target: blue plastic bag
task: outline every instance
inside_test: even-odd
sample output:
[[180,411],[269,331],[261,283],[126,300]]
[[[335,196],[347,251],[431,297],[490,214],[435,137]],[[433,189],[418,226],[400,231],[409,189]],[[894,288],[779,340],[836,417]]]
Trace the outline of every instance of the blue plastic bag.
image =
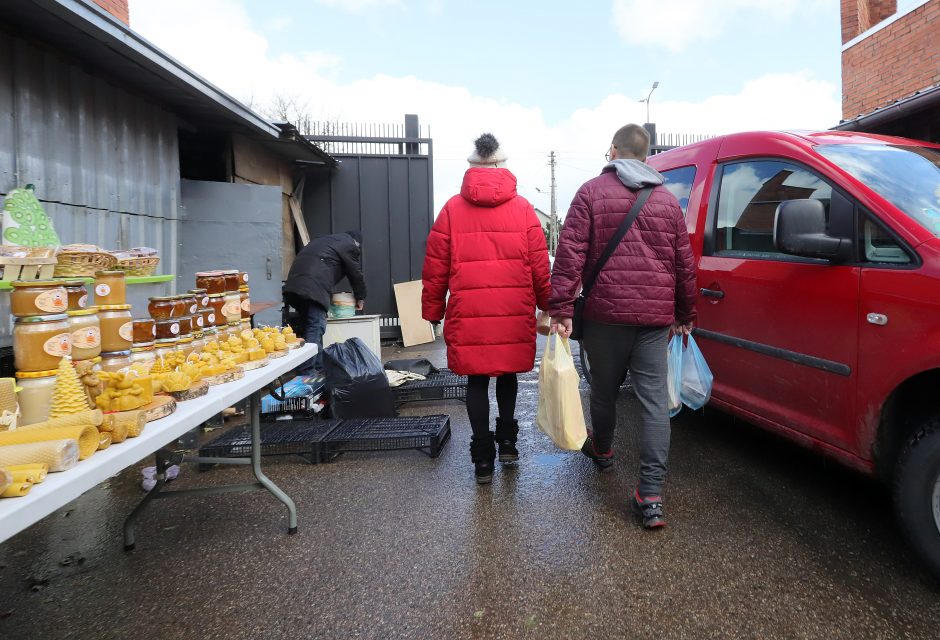
[[668,404],[669,416],[673,417],[681,411],[682,407],[681,391],[682,383],[683,351],[683,341],[681,335],[676,335],[671,338],[668,344],[667,355],[668,370],[667,374]]
[[694,410],[700,409],[708,403],[712,391],[713,375],[695,341],[693,337],[688,335],[688,344],[682,353],[680,397],[683,404]]

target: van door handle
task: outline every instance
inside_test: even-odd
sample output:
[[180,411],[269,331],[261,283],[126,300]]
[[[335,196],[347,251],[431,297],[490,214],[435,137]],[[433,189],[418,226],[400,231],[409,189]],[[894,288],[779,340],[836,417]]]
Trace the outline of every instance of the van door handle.
[[705,288],[700,288],[700,294],[706,297],[717,299],[721,299],[725,297],[725,292],[718,290],[711,289]]

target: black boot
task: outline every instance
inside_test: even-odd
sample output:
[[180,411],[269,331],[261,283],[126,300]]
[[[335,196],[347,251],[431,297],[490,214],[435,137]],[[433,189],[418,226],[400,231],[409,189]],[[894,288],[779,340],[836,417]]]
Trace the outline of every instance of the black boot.
[[475,469],[475,476],[477,484],[489,484],[492,480],[496,451],[494,441],[494,437],[492,432],[487,432],[487,435],[482,437],[472,436],[470,448],[471,456]]
[[517,462],[519,458],[518,451],[516,445],[519,427],[517,420],[504,420],[497,417],[496,424],[495,439],[499,448],[499,461],[505,463]]

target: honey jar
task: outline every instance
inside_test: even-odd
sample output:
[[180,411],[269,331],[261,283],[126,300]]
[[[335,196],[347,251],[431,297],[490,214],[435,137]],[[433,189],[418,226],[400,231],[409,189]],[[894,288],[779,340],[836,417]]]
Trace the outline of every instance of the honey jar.
[[155,321],[155,332],[154,334],[157,341],[164,340],[176,340],[180,334],[180,318],[172,318],[168,319]]
[[145,345],[135,345],[131,350],[130,359],[132,364],[142,363],[148,366],[152,366],[156,360],[155,347],[153,343],[150,343]]
[[96,305],[101,306],[122,305],[126,305],[126,288],[125,273],[122,271],[98,271],[95,275],[95,284],[94,288]]
[[230,323],[240,321],[242,316],[241,299],[240,294],[237,292],[227,292],[224,297],[224,304],[222,313],[225,317],[227,323]]
[[195,295],[191,293],[176,296],[182,303],[182,308],[183,310],[182,315],[189,316],[194,314],[198,308],[197,301]]
[[197,308],[204,308],[208,307],[208,291],[204,289],[191,289],[188,293],[192,295],[196,298]]
[[67,293],[68,299],[68,311],[80,310],[87,308],[88,296],[87,287],[84,280],[70,280],[62,283]]
[[64,313],[53,315],[23,317],[16,320],[13,331],[14,366],[18,372],[33,372],[53,370],[57,368],[61,359],[71,354],[71,345],[68,318]]
[[225,270],[220,273],[222,273],[224,280],[225,293],[233,293],[238,292],[240,284],[240,272],[237,270]]
[[249,289],[246,285],[240,288],[239,296],[240,294],[240,301],[241,315],[242,319],[251,319],[251,310]]
[[67,312],[70,337],[72,345],[72,361],[81,361],[96,358],[101,352],[101,338],[100,323],[97,313],[97,307]]
[[221,271],[207,271],[205,272],[199,272],[195,274],[196,287],[199,289],[205,289],[208,295],[216,295],[225,293],[225,278]]
[[98,315],[100,324],[101,336],[101,350],[103,354],[126,351],[131,348],[133,340],[133,321],[131,311],[131,305],[108,305],[99,307]]
[[100,354],[102,359],[100,365],[102,371],[111,372],[117,372],[130,367],[132,363],[130,348],[126,350]]
[[216,317],[215,312],[212,308],[207,306],[207,308],[200,309],[199,312],[202,317],[202,321],[203,321],[201,326],[204,331],[211,327],[214,327],[216,322]]
[[190,336],[180,338],[177,342],[177,349],[182,352],[185,357],[188,357],[194,350],[193,344],[195,340]]
[[192,316],[192,330],[194,334],[197,332],[202,332],[205,327],[205,309],[197,309],[197,313]]
[[225,294],[209,294],[209,308],[211,308],[215,317],[214,326],[223,326],[227,323],[224,306],[226,305]]
[[49,416],[53,392],[56,380],[57,370],[48,370],[36,372],[16,372],[17,386],[21,387],[17,394],[17,401],[21,415],[18,422],[19,427],[46,421]]
[[179,324],[179,336],[182,337],[187,336],[191,336],[193,328],[193,317],[188,315],[180,317],[178,320]]
[[173,296],[162,296],[160,297],[153,297],[149,298],[148,311],[152,319],[157,320],[165,320],[174,317],[174,312],[177,306]]
[[133,319],[133,330],[132,328],[133,343],[149,343],[153,342],[155,335],[155,321],[151,318]]
[[64,313],[69,308],[67,291],[59,281],[15,281],[11,283],[13,288],[10,295],[12,316],[23,317]]

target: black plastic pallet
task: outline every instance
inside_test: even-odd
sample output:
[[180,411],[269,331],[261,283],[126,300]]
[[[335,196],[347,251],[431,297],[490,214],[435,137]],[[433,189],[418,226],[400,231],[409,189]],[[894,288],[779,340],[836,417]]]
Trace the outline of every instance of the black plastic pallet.
[[324,449],[328,456],[346,452],[415,449],[419,450],[433,458],[437,458],[451,435],[449,415],[431,415],[388,418],[364,418],[343,420],[335,429],[331,430],[324,443]]
[[[327,462],[331,459],[323,447],[324,441],[342,420],[312,420],[288,420],[272,422],[263,422],[260,427],[261,443],[261,452],[262,456],[285,455],[299,455],[312,464]],[[242,427],[231,431],[208,443],[199,449],[199,457],[251,457],[251,436],[250,427]],[[212,465],[202,464],[199,469],[204,470]]]
[[403,404],[409,402],[444,400],[451,400],[466,401],[467,377],[454,374],[448,370],[441,370],[440,372],[430,375],[424,380],[408,382],[398,387],[393,388],[393,393],[396,404]]

